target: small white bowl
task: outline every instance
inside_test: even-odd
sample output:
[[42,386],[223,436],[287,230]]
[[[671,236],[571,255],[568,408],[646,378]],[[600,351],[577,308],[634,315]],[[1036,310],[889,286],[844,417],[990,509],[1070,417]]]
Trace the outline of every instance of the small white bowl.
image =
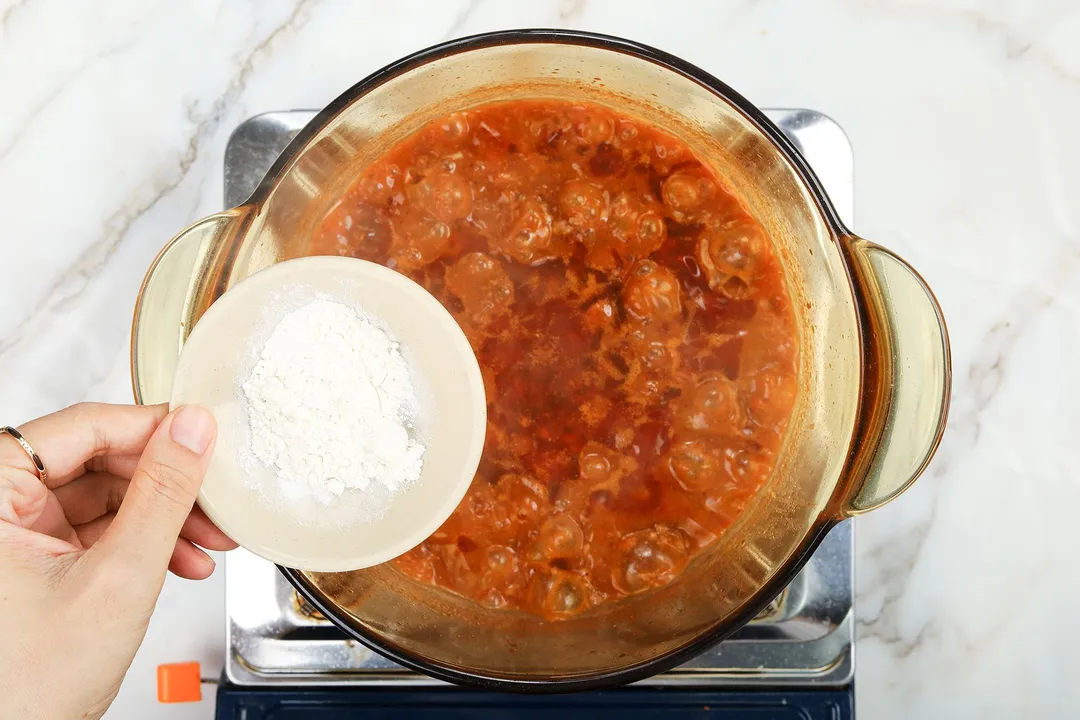
[[[330,572],[358,569],[388,561],[421,543],[450,516],[467,491],[480,461],[486,430],[486,401],[480,369],[470,344],[450,313],[428,292],[408,278],[383,266],[353,258],[311,257],[276,264],[240,282],[215,301],[198,322],[184,345],[173,385],[170,407],[195,403],[211,408],[218,422],[218,441],[198,502],[212,521],[241,546],[270,561],[297,569]],[[395,492],[384,515],[375,520],[349,522],[349,504],[364,494],[350,489],[321,513],[300,512],[275,496],[274,478],[267,469],[254,468],[247,458],[248,422],[240,388],[270,330],[287,310],[282,310],[282,295],[324,295],[383,320],[430,390],[430,419],[420,439],[426,445],[421,478]]]

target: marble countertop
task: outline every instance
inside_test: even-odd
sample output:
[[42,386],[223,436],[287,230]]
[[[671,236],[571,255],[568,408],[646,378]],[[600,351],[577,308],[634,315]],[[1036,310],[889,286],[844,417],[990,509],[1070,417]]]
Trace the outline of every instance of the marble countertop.
[[[1080,638],[1080,614],[1071,611],[1080,589],[1074,549],[1080,539],[1080,371],[1080,133],[1080,6],[1073,0],[865,0],[697,2],[601,0],[465,1],[373,3],[296,0],[71,3],[60,0],[0,0],[0,398],[0,421],[17,423],[83,399],[129,402],[128,339],[133,302],[143,273],[164,242],[186,223],[222,207],[222,152],[232,128],[253,114],[269,110],[320,107],[367,73],[411,51],[456,36],[514,26],[572,27],[625,36],[674,52],[725,80],[759,106],[815,107],[836,119],[850,136],[856,159],[856,231],[899,252],[921,270],[940,298],[951,329],[955,378],[952,415],[943,445],[928,473],[902,499],[857,521],[857,704],[862,718],[1058,717],[1080,707],[1080,686],[1068,675]],[[209,676],[219,671],[223,653],[222,578],[198,584],[169,579],[142,649],[108,718],[211,718],[213,704],[154,706],[154,667],[158,662],[200,660]]]

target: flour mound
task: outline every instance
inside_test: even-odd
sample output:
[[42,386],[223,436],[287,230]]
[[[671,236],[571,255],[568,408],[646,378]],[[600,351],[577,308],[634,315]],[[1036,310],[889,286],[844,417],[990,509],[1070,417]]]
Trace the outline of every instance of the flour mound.
[[374,482],[392,493],[420,478],[425,447],[409,433],[419,400],[409,365],[383,323],[344,304],[321,297],[285,315],[271,333],[241,389],[248,410],[252,456],[271,470],[285,499],[300,500],[312,498],[328,506],[348,490],[366,491]]

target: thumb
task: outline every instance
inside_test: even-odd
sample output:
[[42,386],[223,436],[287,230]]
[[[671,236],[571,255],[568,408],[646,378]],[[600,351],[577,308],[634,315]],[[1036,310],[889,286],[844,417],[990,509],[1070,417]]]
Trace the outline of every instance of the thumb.
[[208,467],[216,437],[216,422],[210,411],[200,406],[188,405],[173,411],[160,424],[146,445],[117,514],[104,535],[89,551],[100,551],[103,556],[122,562],[130,571],[160,575],[162,583],[181,529],[191,510]]

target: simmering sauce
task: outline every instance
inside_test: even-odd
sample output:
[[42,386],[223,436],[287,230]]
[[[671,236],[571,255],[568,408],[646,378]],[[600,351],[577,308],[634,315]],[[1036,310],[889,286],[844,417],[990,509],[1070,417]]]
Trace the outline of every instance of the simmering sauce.
[[384,154],[365,170],[316,232],[310,253],[355,256],[391,266],[422,284],[454,314],[470,340],[485,376],[489,426],[483,458],[467,496],[446,523],[423,544],[393,562],[402,573],[494,608],[518,609],[550,618],[565,617],[670,583],[694,556],[729,528],[773,471],[795,396],[798,347],[793,312],[769,238],[763,229],[682,142],[637,119],[595,105],[549,100],[521,100],[483,106],[437,119]]

